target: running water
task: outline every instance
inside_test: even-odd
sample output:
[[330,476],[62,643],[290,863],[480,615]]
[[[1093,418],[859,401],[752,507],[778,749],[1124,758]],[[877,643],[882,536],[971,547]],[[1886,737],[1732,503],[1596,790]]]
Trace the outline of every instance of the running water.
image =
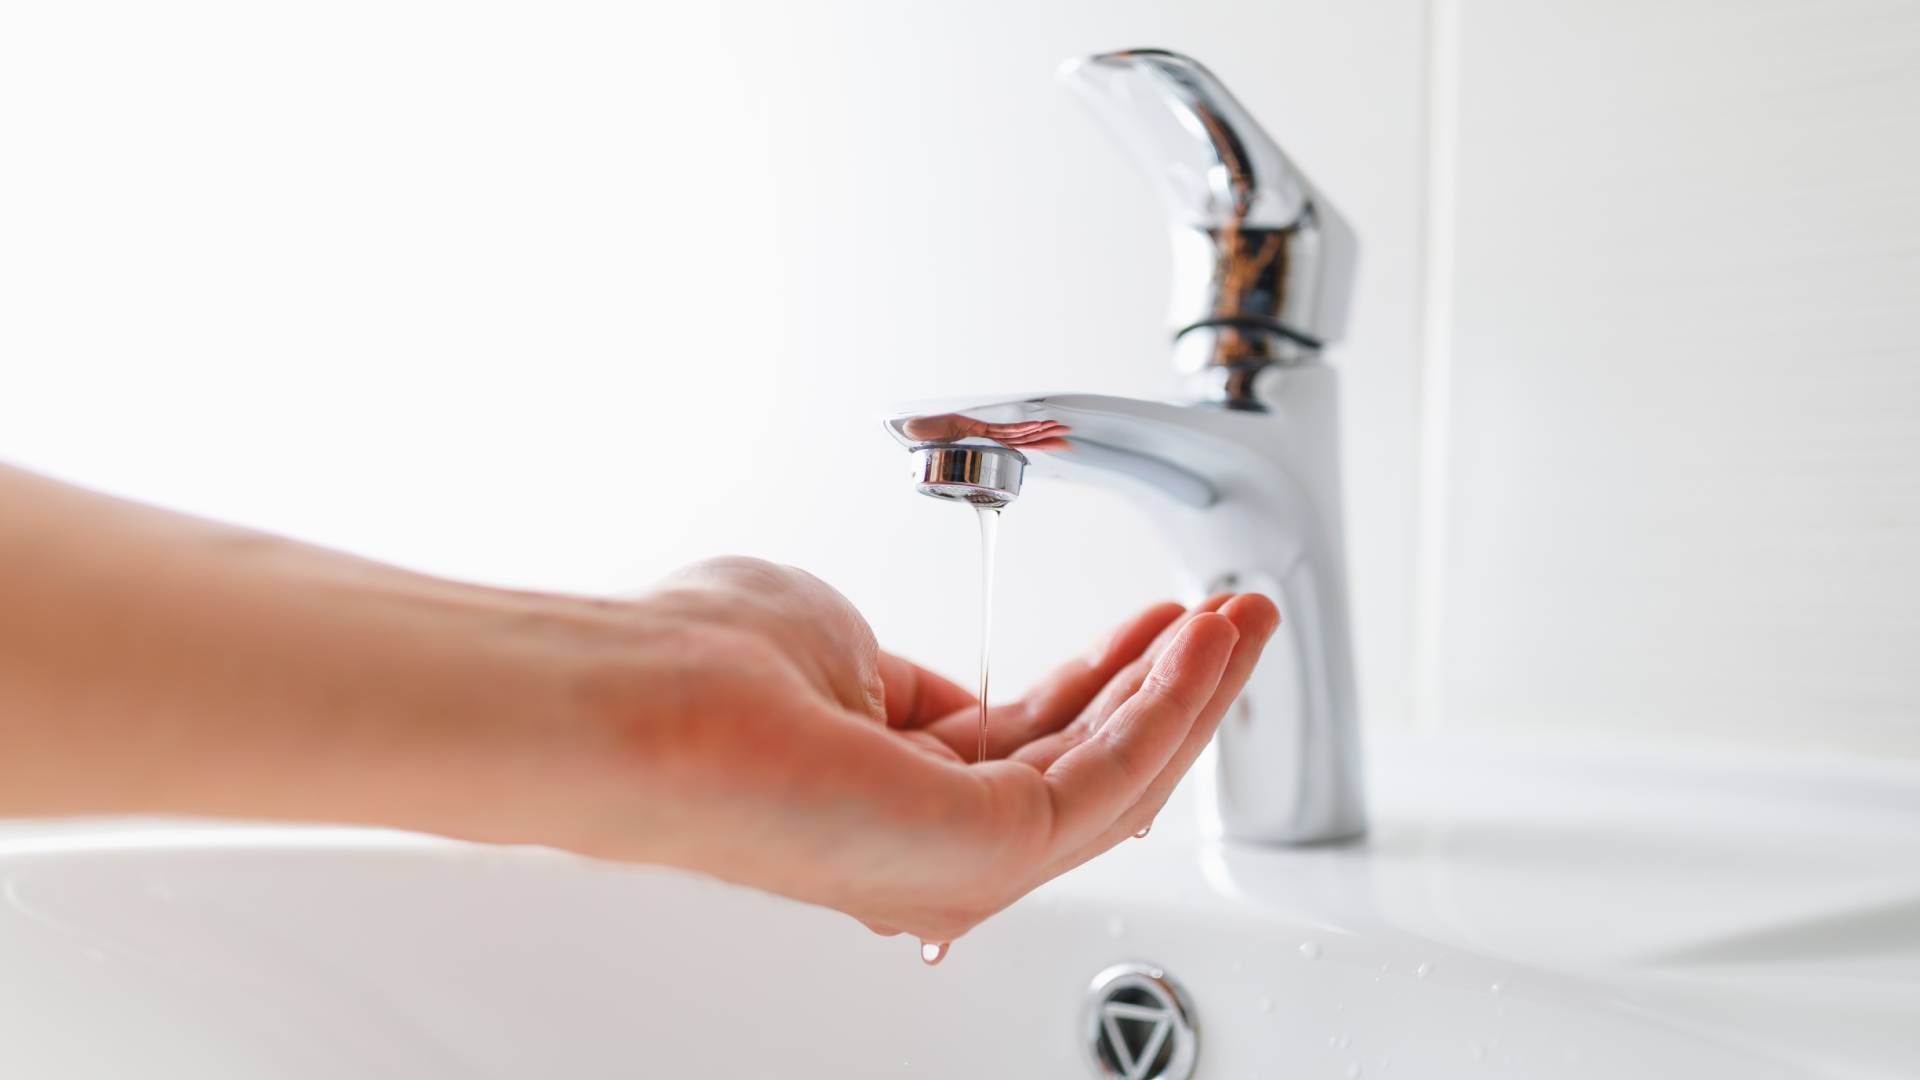
[[990,505],[976,505],[975,509],[979,521],[981,542],[981,595],[979,685],[979,730],[976,762],[985,762],[987,749],[988,701],[995,559],[1001,507]]

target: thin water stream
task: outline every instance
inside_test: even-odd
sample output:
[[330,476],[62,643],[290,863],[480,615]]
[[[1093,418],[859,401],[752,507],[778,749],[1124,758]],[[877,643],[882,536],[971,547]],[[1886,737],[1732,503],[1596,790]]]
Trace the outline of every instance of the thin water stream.
[[[981,596],[979,626],[978,732],[976,762],[984,762],[987,757],[988,731],[988,702],[990,678],[993,605],[997,544],[1002,504],[975,503],[974,508],[978,519],[981,550]],[[920,954],[922,961],[930,966],[939,964],[948,952],[948,943],[922,941]]]
[[976,762],[985,762],[987,754],[988,722],[988,703],[993,604],[997,540],[1001,511],[998,506],[975,505],[981,540],[981,597],[978,707],[979,711],[979,733]]

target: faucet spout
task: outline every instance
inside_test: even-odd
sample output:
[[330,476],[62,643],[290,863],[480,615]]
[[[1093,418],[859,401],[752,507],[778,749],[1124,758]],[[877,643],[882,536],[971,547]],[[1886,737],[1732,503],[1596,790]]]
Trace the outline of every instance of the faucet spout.
[[[1271,415],[1090,394],[1046,394],[987,401],[934,403],[887,421],[887,430],[920,461],[930,453],[1015,454],[1028,472],[1116,488],[1135,498],[1168,533],[1190,592],[1200,595],[1227,590],[1262,592],[1281,610],[1281,627],[1243,693],[1220,727],[1212,769],[1219,828],[1229,837],[1273,844],[1317,843],[1351,837],[1365,831],[1340,548],[1337,463],[1333,458],[1334,372],[1319,366],[1283,372]],[[924,467],[916,466],[916,480],[925,492]],[[939,497],[977,499],[934,490]]]
[[1276,601],[1282,625],[1215,738],[1213,776],[1220,829],[1229,837],[1271,844],[1306,844],[1351,838],[1365,832],[1355,694],[1348,629],[1338,452],[1337,372],[1317,362],[1318,349],[1340,333],[1354,257],[1354,240],[1332,207],[1210,72],[1188,58],[1155,49],[1098,55],[1067,65],[1061,76],[1090,103],[1162,188],[1176,238],[1175,367],[1199,382],[1198,404],[1176,404],[1088,394],[1048,394],[927,405],[887,421],[888,431],[914,454],[916,486],[930,496],[1000,506],[1017,496],[1027,471],[1122,488],[1148,507],[1168,533],[1192,592],[1259,591]]

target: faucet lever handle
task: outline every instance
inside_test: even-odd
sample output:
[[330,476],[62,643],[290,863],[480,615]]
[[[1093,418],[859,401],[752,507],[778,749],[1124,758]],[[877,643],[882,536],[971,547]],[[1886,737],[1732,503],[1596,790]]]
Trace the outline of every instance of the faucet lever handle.
[[1176,366],[1190,375],[1213,374],[1224,403],[1256,408],[1251,377],[1270,363],[1297,364],[1342,333],[1356,252],[1351,229],[1245,108],[1209,70],[1190,58],[1162,50],[1141,49],[1095,55],[1065,64],[1059,77],[1082,98],[1158,187],[1174,230],[1176,258],[1173,315]]

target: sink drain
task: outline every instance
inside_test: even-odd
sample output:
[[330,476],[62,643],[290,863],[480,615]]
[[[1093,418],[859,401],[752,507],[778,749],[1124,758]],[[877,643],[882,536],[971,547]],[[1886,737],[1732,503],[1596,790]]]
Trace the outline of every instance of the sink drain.
[[1194,1072],[1198,1050],[1198,1035],[1193,1013],[1178,985],[1160,967],[1128,962],[1108,968],[1096,975],[1088,990],[1083,1016],[1083,1029],[1088,1058],[1096,1076],[1118,1080],[1187,1080]]

